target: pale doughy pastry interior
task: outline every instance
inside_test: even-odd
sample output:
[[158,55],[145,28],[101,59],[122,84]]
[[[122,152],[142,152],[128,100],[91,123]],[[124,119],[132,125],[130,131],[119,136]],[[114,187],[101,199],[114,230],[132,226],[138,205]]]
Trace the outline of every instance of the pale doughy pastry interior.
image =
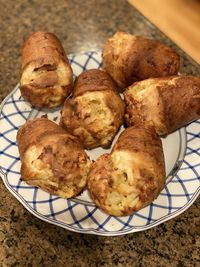
[[[66,167],[66,172],[62,173],[62,169],[59,169],[59,166],[64,166],[65,162],[65,158],[62,158],[62,154],[61,152],[58,158],[54,158],[55,163],[53,165],[46,161],[44,149],[44,147],[36,145],[31,145],[26,151],[23,158],[22,167],[22,175],[25,174],[23,178],[26,182],[36,186],[40,186],[44,190],[49,192],[53,194],[59,195],[60,197],[69,198],[80,193],[86,185],[87,181],[87,177],[90,167],[90,163],[89,159],[87,159],[77,151],[77,163],[73,161],[69,162],[68,166],[71,166],[71,169]],[[59,175],[55,174],[60,171]],[[57,165],[58,170],[55,169]]]
[[39,68],[35,68],[34,62],[33,64],[29,64],[25,69],[22,74],[20,82],[20,85],[25,87],[28,86],[33,88],[33,90],[32,94],[34,94],[34,91],[41,92],[41,95],[46,89],[50,90],[51,91],[46,94],[46,97],[43,95],[45,105],[52,107],[59,105],[60,102],[63,102],[63,97],[65,96],[64,87],[70,85],[72,82],[72,78],[71,69],[62,61],[60,61],[57,66],[48,65],[48,64],[43,66]]

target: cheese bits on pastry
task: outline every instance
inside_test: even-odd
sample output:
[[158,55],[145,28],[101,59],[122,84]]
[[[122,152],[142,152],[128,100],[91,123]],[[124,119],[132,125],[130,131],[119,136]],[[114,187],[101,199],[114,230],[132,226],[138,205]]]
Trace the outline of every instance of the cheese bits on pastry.
[[126,106],[126,111],[125,118],[128,125],[147,124],[151,124],[159,135],[166,135],[200,117],[200,79],[192,76],[175,76],[171,77],[149,79],[135,83],[126,89],[124,95]]
[[158,41],[147,39],[141,36],[136,36],[129,34],[125,32],[117,32],[114,36],[108,39],[104,47],[103,54],[103,67],[111,76],[117,83],[122,89],[132,84],[133,82],[142,80],[153,77],[162,77],[177,74],[178,70],[179,70],[180,58],[176,51],[166,45],[159,43]]
[[46,32],[36,32],[29,37],[24,44],[23,48],[22,59],[22,72],[20,82],[20,88],[22,96],[28,101],[35,107],[43,107],[52,108],[58,106],[63,103],[66,98],[71,92],[73,80],[73,75],[71,67],[66,56],[63,48],[60,42],[54,34]]
[[78,195],[85,188],[87,181],[87,176],[90,169],[90,160],[84,151],[82,146],[77,139],[77,138],[69,134],[53,122],[46,119],[42,118],[28,121],[23,127],[18,130],[17,139],[22,164],[21,167],[21,176],[24,181],[31,185],[37,186],[50,193],[61,197],[68,198]]
[[108,74],[101,70],[92,69],[84,72],[77,78],[73,92],[73,96],[71,99],[67,99],[61,112],[61,126],[71,133],[79,138],[83,144],[85,148],[89,149],[100,146],[106,148],[110,146],[115,135],[123,122],[124,110],[124,104],[116,90],[116,85]]
[[91,170],[88,179],[88,188],[91,196],[96,205],[110,215],[119,216],[129,215],[137,211],[150,204],[157,197],[164,186],[165,182],[165,172],[164,159],[161,141],[155,131],[152,127],[145,128],[141,126],[139,127],[132,127],[125,129],[120,136],[113,149],[111,154],[105,154],[99,158],[96,162],[92,164]]

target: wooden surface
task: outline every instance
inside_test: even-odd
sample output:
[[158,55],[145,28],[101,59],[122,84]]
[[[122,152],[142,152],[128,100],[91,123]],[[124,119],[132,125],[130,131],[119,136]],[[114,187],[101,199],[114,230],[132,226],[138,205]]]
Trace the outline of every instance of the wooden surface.
[[195,60],[200,63],[200,0],[137,0],[128,0],[130,4],[134,5],[138,10],[152,22],[162,31],[187,53]]

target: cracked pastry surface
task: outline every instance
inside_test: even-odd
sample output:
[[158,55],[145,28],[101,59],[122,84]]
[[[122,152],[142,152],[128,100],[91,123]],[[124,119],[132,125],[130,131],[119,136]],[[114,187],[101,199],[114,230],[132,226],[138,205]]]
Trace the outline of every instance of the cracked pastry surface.
[[20,88],[22,96],[34,106],[37,107],[45,107],[52,108],[58,106],[63,103],[65,99],[71,92],[73,81],[73,75],[72,70],[66,55],[62,46],[59,40],[54,34],[46,32],[36,32],[31,35],[26,41],[23,46],[22,59],[22,72],[20,80]]
[[157,41],[148,39],[141,36],[137,36],[124,32],[116,32],[113,37],[108,39],[104,46],[103,53],[103,67],[111,76],[122,89],[132,84],[133,82],[142,80],[153,77],[163,77],[177,74],[179,68],[180,62],[180,58],[176,51],[166,45],[162,44]]
[[198,77],[190,76],[172,76],[172,77],[148,79],[140,82],[136,82],[125,90],[124,95],[126,106],[126,110],[125,117],[126,121],[129,126],[143,123],[144,124],[151,124],[159,135],[164,135],[172,132],[196,119],[200,118],[200,80]]
[[27,122],[23,127],[18,130],[17,141],[19,148],[20,155],[22,163],[21,168],[21,176],[24,181],[31,185],[37,186],[50,193],[61,197],[68,198],[78,195],[85,188],[87,181],[87,176],[90,169],[90,161],[78,139],[64,131],[63,129],[54,123],[46,119],[36,119]]
[[84,72],[77,78],[73,92],[73,95],[71,99],[67,99],[61,112],[61,120],[60,125],[68,131],[79,138],[83,144],[85,148],[91,149],[100,146],[106,148],[110,146],[115,135],[123,122],[124,110],[124,104],[117,92],[116,87],[110,76],[103,71],[99,70],[89,70]]
[[131,127],[124,130],[120,136],[113,149],[111,154],[105,154],[98,158],[96,162],[92,164],[91,170],[88,179],[88,188],[91,196],[96,205],[110,215],[119,216],[129,215],[137,211],[150,204],[157,197],[164,186],[165,180],[165,172],[164,159],[161,142],[158,136],[152,127],[145,128],[141,127]]

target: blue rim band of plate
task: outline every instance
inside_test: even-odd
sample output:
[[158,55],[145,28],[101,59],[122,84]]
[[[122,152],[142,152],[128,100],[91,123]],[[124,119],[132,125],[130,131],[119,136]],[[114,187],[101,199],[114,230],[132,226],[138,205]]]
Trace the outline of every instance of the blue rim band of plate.
[[117,236],[125,234],[137,232],[147,230],[158,225],[175,217],[179,215],[189,208],[197,198],[199,196],[200,192],[200,186],[193,195],[189,202],[182,207],[171,213],[163,217],[148,225],[144,226],[136,226],[131,228],[133,229],[129,229],[122,231],[104,232],[100,232],[92,228],[84,229],[80,229],[71,227],[70,225],[66,225],[66,223],[62,222],[56,221],[43,215],[32,208],[24,199],[24,198],[11,187],[6,178],[6,175],[0,170],[0,172],[2,176],[2,179],[6,187],[18,200],[27,210],[38,218],[44,221],[64,228],[70,230],[74,232],[84,233],[91,234],[95,234],[103,236]]

